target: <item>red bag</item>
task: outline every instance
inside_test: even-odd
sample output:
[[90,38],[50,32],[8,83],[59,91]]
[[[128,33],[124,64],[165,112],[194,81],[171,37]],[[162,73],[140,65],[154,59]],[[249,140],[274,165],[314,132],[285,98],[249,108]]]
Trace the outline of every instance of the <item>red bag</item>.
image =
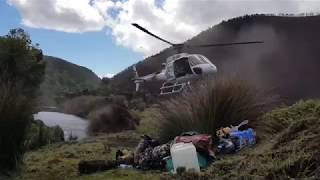
[[196,147],[197,151],[205,153],[210,156],[214,158],[215,157],[214,152],[212,148],[212,139],[210,135],[204,134],[198,134],[200,135],[186,136],[178,136],[175,138],[175,142],[177,143],[181,142],[185,143],[189,143],[192,142],[195,147]]

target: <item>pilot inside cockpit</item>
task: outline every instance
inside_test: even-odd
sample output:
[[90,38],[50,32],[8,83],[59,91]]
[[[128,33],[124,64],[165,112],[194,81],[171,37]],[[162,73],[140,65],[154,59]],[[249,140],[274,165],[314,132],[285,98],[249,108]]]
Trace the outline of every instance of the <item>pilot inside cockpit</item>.
[[189,58],[182,58],[180,59],[175,61],[174,64],[174,73],[176,78],[187,75],[188,74],[192,74],[192,71],[189,64],[188,59]]

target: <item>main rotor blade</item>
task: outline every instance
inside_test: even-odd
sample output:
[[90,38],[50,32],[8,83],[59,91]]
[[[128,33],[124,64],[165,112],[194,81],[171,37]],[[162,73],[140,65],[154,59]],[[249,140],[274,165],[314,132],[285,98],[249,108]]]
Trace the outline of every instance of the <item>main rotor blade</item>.
[[227,43],[223,43],[211,44],[195,45],[185,45],[188,47],[208,47],[221,46],[225,46],[240,45],[250,44],[265,43],[262,41],[249,41],[247,42],[241,42]]
[[158,39],[171,45],[175,45],[175,44],[163,39],[156,35],[150,32],[146,29],[135,23],[132,23],[132,25],[144,32]]

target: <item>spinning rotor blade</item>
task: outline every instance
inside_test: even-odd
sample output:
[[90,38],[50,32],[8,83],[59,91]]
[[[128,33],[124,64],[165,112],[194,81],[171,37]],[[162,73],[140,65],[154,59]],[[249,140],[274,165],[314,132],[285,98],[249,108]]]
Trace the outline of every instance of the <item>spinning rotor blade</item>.
[[140,30],[158,39],[169,44],[174,46],[175,44],[163,39],[156,35],[150,32],[146,29],[135,23],[133,23],[131,24]]
[[211,44],[195,45],[185,45],[188,47],[210,47],[221,46],[225,46],[240,45],[250,44],[265,43],[262,41],[249,41],[247,42],[243,42],[227,43],[223,43]]

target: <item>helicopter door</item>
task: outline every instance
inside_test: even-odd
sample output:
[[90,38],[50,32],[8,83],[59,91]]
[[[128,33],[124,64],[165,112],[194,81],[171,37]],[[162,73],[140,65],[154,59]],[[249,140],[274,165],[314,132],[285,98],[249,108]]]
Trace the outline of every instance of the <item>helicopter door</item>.
[[176,78],[178,78],[184,76],[188,74],[193,74],[188,61],[188,58],[183,58],[179,59],[175,61],[174,62],[174,73]]
[[170,62],[166,64],[166,75],[168,78],[168,80],[171,80],[175,78],[173,66],[173,62]]

